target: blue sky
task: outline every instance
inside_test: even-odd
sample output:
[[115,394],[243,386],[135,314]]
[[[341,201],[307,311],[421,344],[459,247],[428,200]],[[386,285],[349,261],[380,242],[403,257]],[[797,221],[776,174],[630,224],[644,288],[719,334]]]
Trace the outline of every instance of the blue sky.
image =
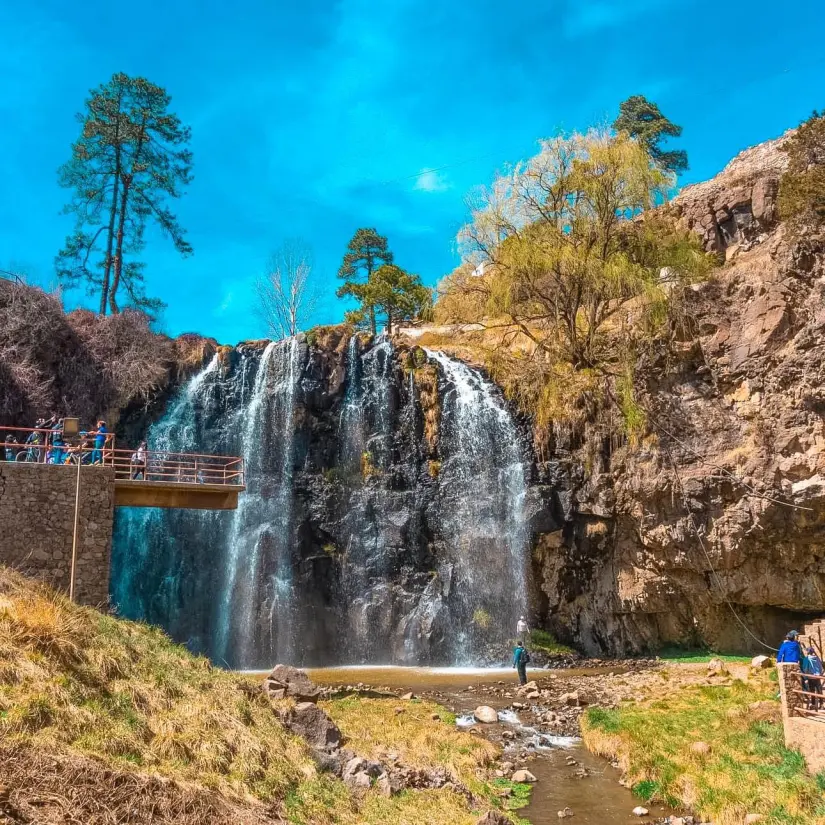
[[682,184],[714,175],[739,149],[777,135],[825,103],[824,0],[800,0],[781,9],[765,0],[751,0],[745,9],[702,0],[544,0],[533,2],[370,0],[267,2],[263,0],[144,0],[140,3],[0,0],[0,268],[22,267],[41,285],[53,282],[53,258],[72,224],[59,213],[67,195],[56,183],[55,169],[65,160],[79,129],[74,119],[88,91],[118,71],[142,75],[169,89],[175,110],[192,128],[196,178],[176,209],[196,252],[184,260],[159,238],[146,251],[148,291],[168,302],[163,324],[170,334],[196,330],[229,343],[263,333],[252,312],[252,283],[272,250],[286,237],[303,236],[314,249],[318,282],[324,294],[313,321],[326,324],[342,318],[335,273],[348,240],[358,226],[374,226],[388,236],[398,263],[432,284],[456,265],[455,233],[465,217],[464,196],[475,185],[488,182],[498,167],[532,154],[537,138],[614,119],[619,101],[636,92],[649,96],[685,131],[678,145],[688,149],[691,167]]

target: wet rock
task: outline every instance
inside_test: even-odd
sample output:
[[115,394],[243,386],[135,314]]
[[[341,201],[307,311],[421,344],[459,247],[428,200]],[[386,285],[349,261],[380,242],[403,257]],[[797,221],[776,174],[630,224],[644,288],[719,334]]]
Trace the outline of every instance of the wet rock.
[[473,713],[474,718],[479,722],[488,724],[497,722],[498,720],[497,712],[490,706],[481,705],[476,708]]
[[272,698],[292,697],[301,702],[315,702],[323,693],[322,689],[313,683],[304,671],[289,665],[277,664],[264,681],[263,690]]
[[633,809],[632,813],[634,816],[641,817],[647,816],[649,813],[648,809],[641,806],[638,806]]
[[511,778],[511,781],[519,783],[533,783],[537,781],[537,779],[529,770],[524,769],[514,772]]
[[332,720],[325,712],[312,702],[302,702],[282,713],[280,718],[286,728],[305,739],[312,748],[319,750],[332,750],[339,747],[342,739],[340,731]]

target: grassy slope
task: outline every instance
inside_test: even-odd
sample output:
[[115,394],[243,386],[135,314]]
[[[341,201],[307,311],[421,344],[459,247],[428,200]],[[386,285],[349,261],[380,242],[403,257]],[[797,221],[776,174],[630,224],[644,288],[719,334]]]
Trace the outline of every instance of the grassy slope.
[[[340,781],[318,774],[304,743],[287,732],[254,682],[219,670],[173,643],[157,629],[108,617],[90,609],[76,607],[46,589],[0,567],[0,767],[16,766],[9,785],[22,801],[43,786],[72,793],[71,811],[87,824],[117,821],[139,796],[147,812],[128,821],[192,823],[274,822],[283,816],[294,822],[335,823],[421,822],[470,824],[478,817],[460,794],[449,792],[407,792],[388,801],[372,791],[363,799],[354,798]],[[447,765],[457,779],[492,799],[483,777],[493,746],[454,729],[450,719],[431,719],[435,705],[409,706],[403,718],[390,723],[388,703],[347,700],[330,705],[330,711],[356,746],[375,756],[382,747],[398,752],[422,765]]]
[[[660,699],[639,704],[630,703],[617,710],[591,709],[582,719],[584,741],[591,750],[603,756],[617,758],[639,796],[687,806],[716,825],[741,825],[747,813],[764,814],[763,824],[805,825],[825,823],[825,775],[808,776],[800,753],[785,749],[776,696],[776,685],[763,671],[745,681],[735,680],[728,686],[694,686],[664,693]],[[692,752],[691,745],[701,740],[711,747],[709,755]]]

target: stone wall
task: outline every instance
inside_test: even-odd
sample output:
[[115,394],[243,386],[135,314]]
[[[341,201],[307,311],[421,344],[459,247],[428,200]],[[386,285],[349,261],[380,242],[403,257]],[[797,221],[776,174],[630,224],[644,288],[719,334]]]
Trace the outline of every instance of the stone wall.
[[798,677],[799,667],[797,663],[781,663],[777,665],[781,697],[782,717],[786,747],[800,751],[805,759],[811,774],[825,770],[825,721],[796,715],[797,710],[802,704],[802,697],[792,691],[801,687]]
[[[77,467],[0,462],[0,563],[42,580],[59,589],[69,591]],[[81,476],[81,499],[75,584],[76,596],[80,603],[100,605],[108,601],[114,498],[114,472],[111,468],[84,467]]]

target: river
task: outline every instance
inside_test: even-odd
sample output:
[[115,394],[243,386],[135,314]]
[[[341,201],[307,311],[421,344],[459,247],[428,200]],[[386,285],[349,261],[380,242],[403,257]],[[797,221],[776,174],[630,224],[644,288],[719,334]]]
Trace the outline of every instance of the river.
[[[631,811],[641,803],[626,788],[619,784],[620,772],[607,762],[590,754],[577,737],[555,736],[536,737],[532,728],[519,718],[520,710],[511,711],[512,700],[493,692],[517,686],[513,669],[382,667],[384,666],[308,669],[308,674],[318,684],[334,687],[369,687],[380,690],[407,691],[435,700],[455,713],[459,724],[472,724],[469,716],[478,704],[487,704],[500,711],[498,724],[478,726],[488,737],[500,742],[505,748],[505,757],[519,767],[524,766],[537,777],[529,805],[517,813],[534,825],[546,825],[559,822],[558,812],[568,808],[573,811],[576,825],[601,825],[634,821]],[[618,670],[606,667],[601,669],[554,671],[558,677],[584,677]],[[647,805],[652,815],[643,822],[672,813],[660,806]],[[529,748],[530,759],[522,759],[517,748],[522,749],[532,738],[534,745]]]

